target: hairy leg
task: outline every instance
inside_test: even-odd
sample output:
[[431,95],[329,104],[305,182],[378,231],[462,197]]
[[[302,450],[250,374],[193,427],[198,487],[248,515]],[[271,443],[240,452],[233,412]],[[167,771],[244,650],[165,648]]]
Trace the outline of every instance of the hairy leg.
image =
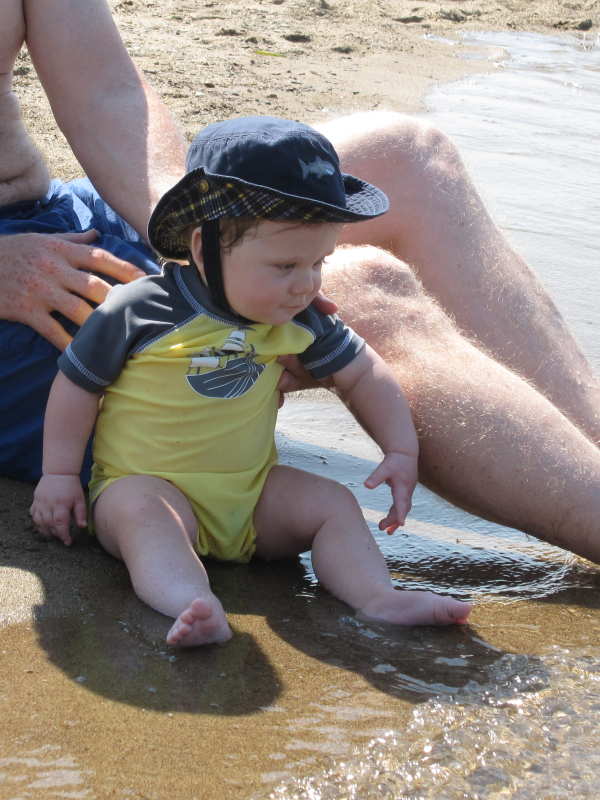
[[595,443],[600,443],[600,386],[559,313],[536,277],[494,224],[474,188],[454,145],[443,133],[426,124],[399,114],[373,111],[346,117],[318,126],[333,140],[345,170],[371,181],[389,193],[391,212],[376,220],[346,227],[346,242],[373,244],[389,250],[412,267],[428,293],[436,299],[462,330],[507,367],[526,377]]
[[109,553],[126,563],[135,593],[141,600],[159,612],[176,619],[167,636],[167,644],[187,646],[226,641],[231,635],[221,603],[211,591],[207,574],[193,547],[197,530],[197,524],[188,501],[178,489],[168,482],[158,478],[146,476],[128,476],[113,483],[99,496],[94,508],[94,523],[99,541]]
[[430,298],[408,267],[388,253],[368,246],[340,249],[328,260],[323,287],[339,300],[347,322],[368,339],[392,367],[409,400],[420,442],[419,478],[426,485],[455,504],[485,518],[511,526],[600,563],[600,451],[539,391],[464,337],[434,299]]
[[470,604],[420,591],[399,591],[394,589],[383,557],[367,526],[358,503],[350,491],[336,482],[289,467],[277,466],[271,470],[255,513],[257,540],[256,556],[268,559],[290,557],[311,548],[314,570],[321,584],[335,596],[352,607],[363,617],[403,625],[430,624],[450,624],[465,621],[470,611]]

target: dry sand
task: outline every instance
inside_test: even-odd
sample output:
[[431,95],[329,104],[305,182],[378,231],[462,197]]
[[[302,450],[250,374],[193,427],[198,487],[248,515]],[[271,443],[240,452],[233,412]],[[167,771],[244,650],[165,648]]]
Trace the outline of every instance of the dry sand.
[[[357,629],[342,607],[324,594],[313,595],[298,565],[214,568],[212,578],[238,633],[229,646],[175,656],[161,645],[166,623],[133,599],[124,570],[87,540],[68,551],[40,540],[30,528],[27,513],[31,487],[9,481],[0,481],[1,652],[0,715],[4,732],[0,800],[16,797],[165,798],[180,800],[251,797],[253,790],[263,794],[278,776],[315,772],[391,725],[398,728],[409,714],[419,695],[386,677],[385,664],[391,660],[408,681],[444,684],[472,679],[473,672],[431,667],[431,647],[451,658],[469,646],[480,666],[504,650],[533,653],[547,645],[549,629],[556,640],[584,641],[590,633],[589,593],[561,598],[561,603],[482,604],[473,615],[473,630],[406,632],[374,642]],[[480,0],[410,3],[397,0],[256,0],[208,2],[123,0],[112,4],[129,51],[191,134],[204,123],[236,113],[273,113],[309,121],[357,109],[417,110],[428,86],[492,67],[490,60],[462,59],[463,49],[424,35],[460,40],[460,31],[501,29],[575,32],[600,23],[600,3]],[[17,66],[17,86],[29,125],[57,176],[67,178],[81,173],[55,127],[30,63],[23,53]],[[347,481],[351,463],[346,456],[328,454],[329,475]]]
[[[407,111],[419,110],[424,91],[435,82],[447,82],[469,72],[489,69],[483,61],[464,61],[461,50],[425,36],[458,39],[462,30],[530,30],[556,34],[561,31],[597,33],[600,22],[600,0],[557,2],[547,0],[447,0],[443,3],[394,0],[211,0],[199,3],[188,0],[145,1],[139,0],[112,0],[115,16],[131,54],[191,136],[205,123],[236,114],[269,113],[310,122],[352,110],[392,109]],[[64,141],[59,141],[34,72],[24,55],[17,69],[17,83],[30,127],[46,154],[54,173],[65,179],[80,172]]]

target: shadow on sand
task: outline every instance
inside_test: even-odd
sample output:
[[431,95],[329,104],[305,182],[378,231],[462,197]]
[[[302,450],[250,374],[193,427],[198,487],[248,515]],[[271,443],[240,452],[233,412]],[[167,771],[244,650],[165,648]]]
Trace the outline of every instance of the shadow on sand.
[[[34,618],[38,641],[52,663],[87,690],[116,701],[153,710],[230,715],[251,714],[276,704],[282,689],[282,678],[270,652],[272,640],[260,641],[253,631],[252,620],[263,619],[278,638],[298,651],[298,667],[318,669],[318,662],[361,675],[373,688],[404,701],[417,702],[434,694],[453,694],[467,684],[484,685],[491,667],[504,653],[487,643],[470,627],[393,629],[358,622],[348,608],[314,585],[311,575],[300,562],[254,563],[248,566],[209,564],[212,585],[230,617],[235,634],[229,644],[192,651],[176,651],[163,645],[168,621],[135,599],[124,566],[108,556],[86,535],[71,550],[40,538],[31,528],[27,514],[31,488],[8,480],[2,486],[7,505],[0,554],[0,564],[35,574],[43,587],[45,601],[35,605]],[[481,550],[463,545],[454,556],[426,537],[417,536],[401,565],[398,558],[387,558],[396,574],[415,575],[422,584],[438,589],[447,582],[458,586],[457,594],[467,594],[475,587],[508,586],[515,577],[515,562],[521,567],[520,581],[544,571],[544,563],[522,553],[520,558],[484,557]],[[591,592],[581,590],[581,604],[592,600]],[[430,559],[422,559],[422,553],[429,545]]]

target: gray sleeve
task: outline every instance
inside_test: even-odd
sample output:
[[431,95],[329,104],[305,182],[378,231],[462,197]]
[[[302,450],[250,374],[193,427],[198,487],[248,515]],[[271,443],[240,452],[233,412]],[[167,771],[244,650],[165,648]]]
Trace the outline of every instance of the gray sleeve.
[[118,377],[127,359],[170,332],[176,326],[195,316],[198,312],[192,308],[178,287],[178,272],[168,269],[159,275],[143,277],[125,285],[118,285],[112,288],[104,301],[89,317],[58,361],[59,368],[65,375],[82,388],[93,393],[100,393]]
[[58,360],[58,367],[69,379],[85,390],[94,393],[100,393],[119,375],[136,339],[136,325],[129,305],[122,296],[124,287],[119,286],[113,288],[103,303],[91,314]]
[[304,352],[299,355],[299,359],[314,378],[319,379],[327,377],[343,368],[353,360],[364,347],[365,341],[349,327],[345,325],[337,315],[325,315],[311,306],[295,319],[296,322],[310,328],[315,334],[315,341]]

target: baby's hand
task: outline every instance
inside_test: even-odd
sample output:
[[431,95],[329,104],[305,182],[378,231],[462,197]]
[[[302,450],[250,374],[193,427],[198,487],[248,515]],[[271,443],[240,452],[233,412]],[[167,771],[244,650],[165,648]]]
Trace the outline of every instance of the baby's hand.
[[379,529],[384,530],[390,535],[400,526],[404,524],[407,515],[411,508],[411,500],[418,478],[418,457],[416,453],[388,452],[380,464],[366,480],[364,484],[369,489],[375,488],[384,482],[390,486],[393,498],[393,503],[386,517],[379,522]]
[[35,490],[33,502],[30,509],[30,514],[35,525],[43,536],[54,536],[62,541],[65,545],[69,545],[73,542],[70,533],[71,515],[79,527],[86,527],[86,503],[80,480],[78,475],[45,474],[41,479]]

